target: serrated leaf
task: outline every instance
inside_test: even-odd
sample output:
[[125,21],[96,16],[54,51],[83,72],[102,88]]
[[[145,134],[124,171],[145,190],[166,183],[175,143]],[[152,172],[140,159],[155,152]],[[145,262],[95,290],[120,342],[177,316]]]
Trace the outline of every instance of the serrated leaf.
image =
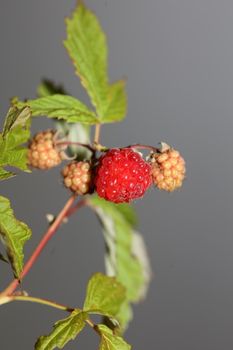
[[77,99],[71,96],[58,94],[48,96],[24,102],[18,102],[17,106],[21,107],[27,105],[31,107],[32,116],[46,116],[50,118],[55,118],[64,120],[70,123],[76,123],[78,122],[86,124],[97,124],[98,120],[94,112],[90,110],[87,106]]
[[[60,137],[65,137],[68,142],[79,142],[85,144],[90,144],[90,125],[78,123],[68,123],[63,120],[55,120],[55,128],[59,133]],[[50,96],[56,94],[60,94],[65,95],[66,93],[62,86],[54,84],[51,80],[44,79],[38,88],[38,93],[39,97],[43,97]],[[91,153],[87,148],[79,146],[74,144],[68,146],[66,152],[70,157],[75,157],[76,160],[83,160],[90,159]]]
[[30,129],[29,131],[30,123],[29,119],[31,115],[30,108],[26,106],[19,109],[15,107],[11,107],[6,117],[4,125],[3,133],[0,133],[0,181],[14,176],[14,173],[5,169],[6,166],[14,167],[18,168],[24,171],[29,171],[27,165],[27,149],[23,147],[23,144],[27,142],[30,136]]
[[67,19],[66,23],[67,25],[67,38],[64,43],[65,46],[74,64],[77,74],[80,78],[82,84],[89,95],[93,106],[95,106],[98,116],[102,117],[105,106],[108,89],[107,62],[107,47],[105,35],[95,15],[81,3],[80,3],[73,13],[71,18]]
[[121,80],[109,86],[108,93],[108,100],[107,100],[105,109],[102,117],[101,120],[102,123],[107,123],[120,121],[126,116],[127,110],[127,98],[125,88],[125,81]]
[[22,126],[20,127],[26,128],[28,120],[30,119],[31,115],[30,108],[26,106],[20,109],[14,106],[11,106],[9,110],[5,119],[2,135],[4,139],[7,133],[8,133],[14,128],[17,126]]
[[86,8],[84,4],[80,3],[73,13],[71,18],[67,19],[67,38],[64,43],[65,46],[74,64],[77,74],[80,78],[82,84],[88,93],[92,103],[96,110],[98,116],[101,123],[107,123],[119,121],[125,117],[127,108],[127,101],[125,89],[125,81],[122,80],[110,85],[108,81],[107,63],[108,55],[106,37],[102,29],[96,16],[90,10]]
[[[112,276],[116,276],[119,281],[126,287],[127,297],[128,302],[137,302],[143,298],[148,287],[149,279],[149,272],[148,274],[144,271],[145,265],[139,257],[140,254],[136,251],[134,242],[136,235],[132,224],[134,224],[135,220],[132,209],[128,204],[116,204],[103,200],[96,196],[91,196],[88,200],[90,204],[95,210],[102,224],[105,241],[107,246],[107,250],[105,258],[105,263],[107,274]],[[131,315],[129,307],[126,311],[122,308],[117,316],[115,317],[120,319],[122,328],[126,328],[127,324],[122,324],[125,321],[130,319]]]
[[45,97],[50,96],[56,94],[66,95],[66,93],[62,85],[58,85],[54,83],[50,80],[46,79],[44,79],[38,87],[37,89],[37,93],[39,97]]
[[24,223],[20,221],[15,218],[14,213],[10,205],[10,201],[7,198],[0,196],[0,237],[6,249],[7,255],[11,264],[15,277],[19,278],[21,272],[22,272],[24,256],[23,251],[24,246],[26,242],[31,236],[31,231],[29,227]]
[[88,317],[87,313],[86,313],[81,310],[74,310],[70,316],[62,320],[57,321],[54,326],[52,331],[49,335],[45,336],[41,336],[38,340],[35,345],[35,350],[52,350],[56,348],[62,349],[70,340],[74,340],[83,329],[85,326],[85,321]]
[[100,334],[101,338],[99,349],[100,350],[130,350],[131,348],[131,346],[127,343],[125,342],[123,338],[118,336],[112,333],[114,332],[104,325],[98,325],[98,330]]
[[115,277],[111,277],[104,275],[100,273],[95,273],[91,278],[88,283],[85,302],[84,303],[84,311],[91,313],[97,313],[108,316],[113,317],[117,314],[120,308],[126,297],[125,288],[119,283]]
[[[24,171],[28,171],[27,162],[27,149],[22,147],[21,145],[26,142],[30,138],[30,134],[29,130],[24,130],[19,126],[11,131],[6,135],[4,139],[0,133],[0,167],[4,167],[9,166],[18,168]],[[11,174],[5,170],[5,174],[2,170],[2,176]]]

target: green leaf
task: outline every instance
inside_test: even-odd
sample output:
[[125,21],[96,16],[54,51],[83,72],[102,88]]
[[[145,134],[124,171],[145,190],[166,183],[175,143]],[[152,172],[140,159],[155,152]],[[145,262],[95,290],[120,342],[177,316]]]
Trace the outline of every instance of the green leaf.
[[112,317],[116,315],[125,299],[125,288],[117,281],[115,277],[109,277],[100,273],[95,273],[89,281],[86,294],[86,298],[84,304],[84,311],[91,313],[97,313],[108,316]]
[[107,123],[120,121],[126,116],[127,110],[127,98],[125,88],[125,81],[121,80],[109,86],[108,94],[108,98],[105,109],[103,115],[101,119],[101,123]]
[[[135,244],[135,239],[138,243],[138,235],[135,231],[133,226],[135,223],[135,216],[131,207],[126,204],[116,204],[103,200],[96,196],[88,197],[88,201],[96,212],[102,225],[104,237],[107,247],[105,262],[107,274],[112,276],[116,276],[117,280],[125,286],[127,295],[128,302],[137,302],[144,297],[147,290],[150,279],[150,267],[145,249],[139,252],[138,248],[138,244]],[[122,328],[126,328],[127,324],[122,322],[131,319],[131,311],[129,305],[128,308],[121,309],[116,317],[121,323]]]
[[131,348],[131,346],[127,343],[125,342],[123,338],[120,337],[113,334],[112,330],[111,330],[107,327],[104,325],[98,325],[98,330],[100,334],[101,338],[99,349],[100,350],[130,350]]
[[0,168],[0,181],[3,180],[5,180],[14,176],[16,175],[11,172],[7,171],[2,168]]
[[128,299],[122,305],[117,315],[117,319],[120,325],[120,328],[114,327],[114,329],[120,333],[122,333],[127,329],[128,325],[133,318],[133,314],[132,307]]
[[138,225],[138,219],[137,214],[135,210],[132,206],[127,203],[121,203],[123,204],[118,204],[116,207],[118,212],[121,213],[121,214],[125,221],[126,220],[131,227],[132,228]]
[[41,336],[38,340],[35,345],[35,350],[52,350],[56,348],[62,349],[70,340],[74,340],[83,329],[85,326],[85,321],[88,317],[87,313],[83,312],[80,310],[74,310],[70,316],[64,319],[57,321],[54,326],[53,331],[49,335],[45,336]]
[[[29,130],[22,130],[21,127],[16,127],[15,129],[8,133],[4,139],[0,133],[0,167],[4,167],[9,166],[18,168],[24,171],[28,171],[27,164],[27,149],[20,146],[29,139],[30,135]],[[5,178],[5,176],[9,177],[14,174],[5,170],[1,172],[1,177]]]
[[6,249],[7,254],[13,270],[16,277],[19,278],[21,271],[22,273],[24,255],[23,250],[25,242],[31,237],[31,231],[28,226],[24,223],[16,219],[14,215],[13,211],[10,205],[10,201],[7,198],[0,196],[0,237]]
[[62,85],[57,85],[50,80],[46,79],[44,79],[38,87],[37,92],[38,96],[41,97],[45,97],[50,96],[55,94],[66,95],[66,93]]
[[101,123],[107,123],[119,121],[125,117],[127,108],[127,101],[125,89],[125,81],[122,80],[110,85],[108,81],[107,63],[108,55],[106,37],[97,18],[90,10],[86,8],[84,4],[80,3],[73,13],[71,18],[67,19],[67,38],[64,43],[65,46],[74,64],[77,74],[80,78],[82,84],[88,93],[92,103],[96,110],[98,116]]
[[105,35],[95,15],[81,3],[80,3],[73,13],[71,18],[67,19],[66,23],[67,25],[67,38],[64,43],[65,46],[74,64],[77,74],[80,78],[82,84],[89,95],[93,106],[95,106],[98,116],[103,116],[103,111],[105,107],[108,90],[107,61],[107,55],[108,55]]
[[4,139],[7,133],[8,133],[14,128],[19,125],[24,128],[28,127],[27,126],[27,123],[31,116],[30,108],[26,106],[21,109],[16,108],[18,107],[12,106],[9,110],[5,119],[2,135]]
[[132,252],[133,254],[139,262],[142,268],[142,270],[144,282],[141,287],[140,291],[140,295],[142,299],[146,297],[149,285],[151,280],[152,272],[150,264],[149,257],[145,243],[145,242],[142,236],[139,232],[135,231],[133,231],[132,248]]
[[29,100],[24,103],[19,101],[16,105],[20,107],[26,105],[30,106],[32,112],[32,116],[46,116],[50,118],[55,118],[65,120],[70,123],[74,123],[78,122],[88,124],[95,124],[98,120],[94,113],[86,106],[76,98],[66,95],[62,95],[57,94],[53,95],[32,100]]
[[[72,142],[78,142],[86,144],[90,144],[90,125],[78,123],[68,123],[63,120],[55,120],[55,127],[61,136],[61,137],[65,137],[67,141]],[[56,94],[60,94],[65,95],[66,93],[62,86],[54,84],[51,80],[44,79],[38,88],[38,93],[39,97],[43,97],[50,96]],[[90,159],[91,153],[87,148],[75,145],[71,145],[67,147],[66,153],[71,157],[75,157],[76,160],[83,160]]]
[[30,121],[29,119],[31,114],[29,107],[25,106],[19,109],[15,107],[11,107],[6,117],[3,130],[3,133],[0,133],[0,181],[14,176],[14,173],[3,168],[9,166],[18,168],[24,171],[29,171],[27,165],[27,149],[22,146],[23,144],[27,142],[30,136]]

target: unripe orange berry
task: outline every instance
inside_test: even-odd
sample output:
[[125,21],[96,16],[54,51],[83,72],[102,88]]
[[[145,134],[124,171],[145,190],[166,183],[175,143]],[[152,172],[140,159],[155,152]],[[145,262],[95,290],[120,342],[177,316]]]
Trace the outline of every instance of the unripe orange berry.
[[73,192],[80,195],[83,195],[90,192],[91,190],[92,177],[91,166],[89,162],[87,161],[74,161],[69,164],[63,169],[62,173],[64,180],[64,185],[68,188]]
[[158,153],[153,154],[151,158],[152,174],[152,178],[155,186],[163,190],[171,192],[182,186],[182,183],[185,177],[186,170],[185,165],[185,161],[181,156],[178,151],[171,148],[166,148],[165,150]]
[[29,145],[28,152],[28,162],[30,166],[40,169],[49,169],[58,165],[61,163],[62,159],[61,155],[59,151],[56,147],[54,141],[55,131],[51,130],[46,130],[36,134],[31,141]]

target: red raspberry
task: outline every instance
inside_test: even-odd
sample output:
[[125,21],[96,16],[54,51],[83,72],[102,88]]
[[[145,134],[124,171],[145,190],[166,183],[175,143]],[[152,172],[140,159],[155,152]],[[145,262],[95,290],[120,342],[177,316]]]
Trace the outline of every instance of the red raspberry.
[[56,147],[54,141],[55,131],[51,130],[47,130],[42,132],[37,133],[31,141],[29,145],[28,154],[28,163],[33,167],[41,169],[48,169],[56,166],[61,163],[62,159],[58,149]]
[[151,175],[151,165],[145,162],[141,155],[130,148],[125,148],[121,149],[112,149],[102,156],[100,158],[96,171],[95,182],[96,190],[99,196],[116,203],[129,202],[132,200],[143,196],[145,192],[151,184],[152,180]]
[[72,191],[80,195],[83,195],[90,192],[91,188],[91,180],[92,176],[91,175],[90,163],[86,161],[74,161],[69,164],[63,169],[62,174],[64,178],[64,185]]
[[155,154],[153,154],[152,159],[152,176],[154,184],[160,189],[165,190],[171,192],[182,186],[182,183],[184,179],[186,170],[185,167],[185,162],[177,150],[169,148],[163,152]]

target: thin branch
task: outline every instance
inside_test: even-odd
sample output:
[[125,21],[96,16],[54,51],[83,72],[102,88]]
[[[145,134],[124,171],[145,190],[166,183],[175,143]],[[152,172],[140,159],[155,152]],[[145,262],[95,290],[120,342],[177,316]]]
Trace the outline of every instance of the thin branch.
[[86,205],[86,199],[82,199],[84,200],[79,201],[77,204],[70,208],[66,214],[65,219],[70,217],[72,215],[82,207]]
[[[13,295],[9,296],[4,296],[0,297],[0,305],[1,305],[15,301],[20,301],[36,303],[48,306],[71,313],[75,310],[76,310],[76,308],[72,308],[62,304],[49,300],[41,298],[19,295]],[[98,326],[92,322],[90,318],[89,318],[84,321],[96,332],[96,333],[100,335],[100,333],[98,329]]]
[[76,309],[60,304],[59,304],[49,300],[35,297],[19,295],[11,295],[11,296],[0,298],[0,305],[6,303],[8,303],[14,301],[21,301],[37,303],[53,307],[54,308],[69,312],[72,312]]
[[23,279],[28,273],[38,258],[50,239],[51,239],[56,232],[56,231],[63,222],[64,218],[65,218],[67,213],[73,204],[76,198],[76,195],[71,196],[59,214],[51,225],[46,232],[40,242],[27,262],[24,267],[19,279],[14,279],[9,285],[0,295],[0,297],[10,295],[12,294]]
[[98,328],[98,325],[94,324],[89,318],[85,321],[100,337],[101,334]]
[[94,143],[95,144],[99,144],[100,134],[101,128],[101,124],[96,124],[95,127]]

